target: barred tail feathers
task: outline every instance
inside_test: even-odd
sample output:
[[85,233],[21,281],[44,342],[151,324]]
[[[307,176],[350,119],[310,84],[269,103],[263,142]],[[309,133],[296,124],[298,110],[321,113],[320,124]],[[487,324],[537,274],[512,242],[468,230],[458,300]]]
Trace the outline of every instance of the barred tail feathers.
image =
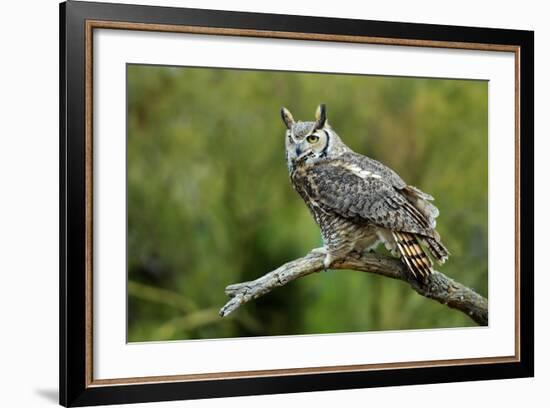
[[423,237],[423,241],[428,247],[431,253],[436,260],[439,264],[443,264],[449,257],[450,253],[444,245],[440,242],[434,238]]
[[416,279],[424,279],[432,273],[432,262],[420,244],[416,236],[413,234],[401,232],[392,232],[393,236],[402,259],[408,269]]

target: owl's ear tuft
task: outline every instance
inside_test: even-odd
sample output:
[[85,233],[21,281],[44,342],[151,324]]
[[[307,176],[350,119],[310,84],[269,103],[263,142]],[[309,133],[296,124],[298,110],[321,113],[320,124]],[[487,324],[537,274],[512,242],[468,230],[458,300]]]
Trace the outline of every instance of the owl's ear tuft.
[[326,108],[325,104],[320,104],[317,109],[315,114],[316,120],[315,129],[320,129],[324,127],[327,119],[326,114]]
[[281,117],[287,128],[288,129],[290,129],[295,122],[293,117],[289,110],[284,107],[282,107],[280,113],[281,113]]

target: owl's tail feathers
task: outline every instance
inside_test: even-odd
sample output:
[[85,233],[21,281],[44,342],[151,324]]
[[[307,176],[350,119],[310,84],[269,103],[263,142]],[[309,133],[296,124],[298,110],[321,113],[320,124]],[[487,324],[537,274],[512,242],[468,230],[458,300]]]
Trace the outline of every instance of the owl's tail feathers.
[[450,253],[447,249],[441,242],[434,238],[424,237],[423,240],[428,247],[432,255],[436,259],[439,264],[443,264],[449,257]]
[[401,232],[392,232],[395,241],[402,260],[415,279],[423,280],[432,273],[432,262],[420,244],[416,236],[412,234]]

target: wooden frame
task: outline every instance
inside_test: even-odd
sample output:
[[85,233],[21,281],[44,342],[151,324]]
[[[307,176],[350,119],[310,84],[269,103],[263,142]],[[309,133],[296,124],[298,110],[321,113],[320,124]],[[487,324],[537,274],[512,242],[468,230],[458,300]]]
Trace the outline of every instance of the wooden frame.
[[[71,1],[60,6],[60,306],[60,403],[67,406],[106,404],[291,392],[519,377],[532,376],[534,372],[533,297],[533,155],[533,137],[534,41],[532,32],[523,31],[306,17],[77,2]],[[516,58],[516,290],[516,351],[514,356],[471,359],[272,370],[99,380],[93,379],[92,274],[93,235],[92,220],[93,185],[92,174],[93,153],[92,136],[92,78],[93,32],[95,28],[193,33],[223,35],[449,48],[515,52]]]

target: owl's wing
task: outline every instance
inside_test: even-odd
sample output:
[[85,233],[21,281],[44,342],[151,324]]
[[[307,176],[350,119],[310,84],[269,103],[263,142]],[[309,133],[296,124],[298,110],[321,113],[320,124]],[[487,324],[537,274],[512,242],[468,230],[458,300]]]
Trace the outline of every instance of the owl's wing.
[[376,160],[366,156],[364,156],[355,152],[349,152],[344,154],[343,158],[351,163],[357,163],[361,167],[369,170],[381,176],[386,183],[390,184],[399,189],[407,188],[407,185],[395,171],[382,163]]
[[407,199],[402,190],[394,186],[391,180],[387,180],[381,175],[352,164],[340,162],[319,163],[308,169],[306,180],[306,190],[311,199],[324,210],[333,211],[345,218],[352,219],[358,222],[364,221],[394,231],[408,232],[423,235],[429,237],[436,237],[437,233],[433,229],[429,220]]
[[431,203],[435,198],[413,186],[407,185],[395,171],[381,163],[373,159],[354,152],[349,152],[344,155],[345,159],[350,163],[355,163],[361,168],[381,176],[381,179],[387,184],[391,184],[398,192],[403,194],[413,206],[415,208],[420,211],[429,224],[431,228],[435,228],[436,223],[435,220],[439,215],[439,211],[436,206]]

